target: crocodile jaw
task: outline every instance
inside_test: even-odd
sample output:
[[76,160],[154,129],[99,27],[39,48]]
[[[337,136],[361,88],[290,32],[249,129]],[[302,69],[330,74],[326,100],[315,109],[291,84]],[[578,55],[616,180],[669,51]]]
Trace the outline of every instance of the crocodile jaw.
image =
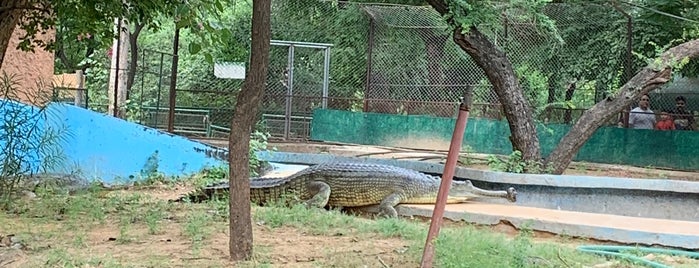
[[[434,196],[415,197],[409,198],[408,199],[401,202],[403,204],[436,204],[437,199],[435,194]],[[451,204],[464,203],[476,197],[477,196],[448,196],[447,199],[446,203]]]
[[[506,190],[494,190],[496,191],[482,189],[474,186],[470,181],[453,181],[448,194],[446,204],[464,203],[475,198],[503,198],[511,202],[516,202],[517,191],[512,187],[510,187]],[[437,193],[430,193],[425,195],[413,196],[405,199],[400,203],[425,204],[436,204],[437,198],[436,197]]]

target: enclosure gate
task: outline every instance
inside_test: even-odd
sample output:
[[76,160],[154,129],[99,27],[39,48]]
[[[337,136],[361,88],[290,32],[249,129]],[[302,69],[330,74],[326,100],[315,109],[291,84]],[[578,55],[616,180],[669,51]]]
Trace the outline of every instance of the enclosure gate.
[[[271,46],[285,47],[287,51],[282,51],[273,47],[270,52],[270,64],[266,94],[262,104],[262,117],[268,130],[272,137],[281,138],[285,140],[307,140],[310,136],[310,127],[312,119],[312,112],[314,108],[327,108],[329,81],[330,51],[332,44],[271,40]],[[280,61],[285,53],[286,61]],[[321,71],[319,67],[321,63],[323,67]]]

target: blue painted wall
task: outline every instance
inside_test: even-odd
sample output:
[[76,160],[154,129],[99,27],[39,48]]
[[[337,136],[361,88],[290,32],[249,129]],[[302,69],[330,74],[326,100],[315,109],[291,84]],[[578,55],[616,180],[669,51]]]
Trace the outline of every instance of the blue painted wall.
[[[157,171],[169,176],[185,175],[197,172],[206,167],[222,165],[226,163],[215,157],[222,154],[223,150],[210,146],[179,136],[172,135],[164,132],[71,105],[52,103],[47,108],[45,122],[40,122],[44,127],[59,128],[65,128],[68,132],[61,143],[61,147],[67,161],[63,167],[52,171],[61,172],[78,170],[86,179],[98,179],[107,183],[122,182],[141,178],[141,171],[153,167],[152,162],[148,165],[149,159],[157,160]],[[0,111],[0,116],[6,115],[8,111]]]

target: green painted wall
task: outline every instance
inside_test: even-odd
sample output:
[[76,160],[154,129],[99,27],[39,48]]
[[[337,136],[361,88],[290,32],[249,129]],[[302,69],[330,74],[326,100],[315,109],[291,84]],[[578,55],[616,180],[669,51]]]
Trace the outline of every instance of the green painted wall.
[[[448,146],[455,123],[455,118],[448,118],[413,115],[406,116],[400,115],[353,112],[338,110],[316,109],[314,113],[311,129],[311,139],[316,140],[375,145],[415,147],[428,147],[436,145],[445,150]],[[649,166],[688,170],[699,170],[699,132],[638,130],[609,127],[599,128],[578,153],[575,160],[602,163],[634,165],[644,167]],[[469,118],[463,144],[469,146],[473,152],[492,154],[511,154],[512,146],[508,139],[510,132],[506,121],[499,121],[475,118]],[[571,126],[562,124],[537,125],[543,155],[547,156]]]

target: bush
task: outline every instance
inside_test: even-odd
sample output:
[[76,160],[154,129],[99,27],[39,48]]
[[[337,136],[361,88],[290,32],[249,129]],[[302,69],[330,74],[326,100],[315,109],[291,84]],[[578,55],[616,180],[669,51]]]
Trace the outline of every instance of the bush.
[[[51,115],[45,104],[50,100],[52,90],[38,82],[36,90],[29,92],[23,92],[18,83],[19,79],[15,76],[9,76],[4,72],[0,82],[0,123],[0,207],[5,208],[24,190],[31,190],[39,183],[34,179],[36,174],[56,171],[63,165],[65,158],[61,148],[61,143],[67,133],[65,129],[47,124],[47,118]],[[34,105],[27,105],[19,102],[21,99]]]

